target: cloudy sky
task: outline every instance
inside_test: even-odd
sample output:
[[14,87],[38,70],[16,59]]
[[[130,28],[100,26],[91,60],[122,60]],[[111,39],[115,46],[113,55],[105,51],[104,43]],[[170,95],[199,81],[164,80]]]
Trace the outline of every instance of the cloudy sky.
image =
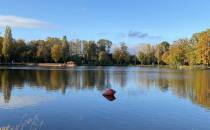
[[179,38],[186,38],[191,37],[192,33],[204,30],[210,27],[210,17],[209,10],[210,0],[0,0],[0,32],[3,36],[4,26],[9,25],[13,27],[13,36],[16,38],[23,38],[27,40],[36,39],[44,39],[48,36],[60,37],[67,34],[68,39],[77,39],[75,38],[90,40],[97,40],[101,38],[106,38],[111,40],[115,43],[118,43],[122,41],[126,42],[131,46],[140,43],[152,43],[154,44],[163,40],[166,40],[170,42]]

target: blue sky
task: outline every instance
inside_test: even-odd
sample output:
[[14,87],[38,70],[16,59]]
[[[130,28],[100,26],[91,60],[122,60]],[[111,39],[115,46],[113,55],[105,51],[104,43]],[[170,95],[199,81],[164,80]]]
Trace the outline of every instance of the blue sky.
[[189,38],[195,32],[203,31],[210,27],[210,17],[209,10],[210,0],[1,0],[0,5],[0,31],[2,36],[5,24],[13,27],[13,36],[16,38],[23,38],[27,40],[36,39],[44,39],[49,36],[61,37],[66,34],[69,40],[78,38],[80,39],[93,40],[97,40],[101,38],[106,38],[111,40],[116,44],[122,41],[126,42],[130,46],[136,45],[140,43],[150,43],[154,44],[164,40],[171,42],[179,38]]

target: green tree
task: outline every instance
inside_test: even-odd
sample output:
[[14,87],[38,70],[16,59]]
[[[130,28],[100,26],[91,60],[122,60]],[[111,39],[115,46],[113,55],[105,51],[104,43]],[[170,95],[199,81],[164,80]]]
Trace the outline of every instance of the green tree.
[[123,43],[121,43],[119,48],[115,48],[113,55],[113,59],[117,62],[116,63],[121,65],[124,64],[128,64],[130,59],[130,54],[129,56],[128,48],[125,43],[121,42]]
[[141,64],[141,65],[145,64],[146,58],[145,54],[143,52],[139,51],[137,55],[138,60]]
[[70,55],[69,48],[69,44],[66,36],[63,36],[62,43],[62,47],[63,57],[63,61],[66,62],[67,62],[68,59]]
[[0,36],[0,63],[3,55],[2,53],[3,43],[3,37]]
[[55,63],[56,62],[57,63],[62,57],[63,51],[62,53],[62,49],[60,45],[53,45],[53,47],[51,49],[51,56]]
[[152,64],[153,62],[153,65],[156,61],[155,54],[155,50],[153,46],[149,44],[142,44],[139,48],[139,54],[142,54],[140,53],[141,51],[144,55],[145,59],[144,64]]
[[85,44],[85,41],[82,41],[78,39],[75,40],[70,42],[70,55],[73,56],[80,56],[81,55],[82,47],[82,43],[84,42]]
[[38,45],[39,47],[38,41],[32,40],[34,41],[31,41],[28,43],[26,49],[27,47],[26,51],[26,55],[27,59],[26,57],[27,61],[33,62],[37,62],[37,58],[38,60],[37,55]]
[[121,63],[119,64],[125,63],[125,64],[129,63],[130,57],[128,50],[128,47],[125,45],[127,44],[122,42],[120,46],[120,61]]
[[10,59],[11,54],[12,56],[13,41],[11,29],[9,26],[6,26],[4,37],[2,51],[2,53],[6,61],[8,61],[8,59]]
[[120,48],[115,48],[113,54],[113,58],[116,62],[118,65],[120,62],[120,55],[121,51],[120,53]]
[[[101,59],[102,53],[105,58],[103,59],[106,61],[103,61],[103,64],[108,64],[106,63],[110,62],[110,58],[111,60],[110,55],[110,51],[112,44],[112,42],[106,39],[100,39],[97,43],[97,50],[98,58]],[[101,61],[99,59],[99,61],[101,65]]]
[[38,57],[39,63],[40,61],[43,62],[48,62],[49,60],[50,55],[49,51],[47,47],[43,45],[42,45],[38,46],[38,48],[36,54],[37,59]]
[[85,56],[86,61],[88,61],[88,64],[93,62],[97,60],[96,51],[96,45],[95,41],[86,41],[85,43],[84,41],[83,52]]
[[100,65],[105,65],[107,62],[107,55],[105,51],[100,51],[99,54],[99,60],[98,58]]
[[105,51],[107,53],[111,52],[110,51],[111,45],[112,47],[112,42],[106,39],[100,39],[97,43],[99,53],[101,51]]
[[158,65],[159,65],[162,59],[162,56],[164,53],[162,49],[162,47],[159,43],[159,45],[157,45],[155,53],[155,57],[157,58]]
[[20,62],[23,61],[26,55],[25,51],[26,53],[26,44],[24,40],[20,39],[18,40],[16,40],[14,46],[14,56],[15,60]]
[[157,60],[158,64],[159,65],[162,61],[162,57],[165,52],[169,50],[169,43],[165,41],[163,42],[162,42],[156,46],[155,52],[155,56]]

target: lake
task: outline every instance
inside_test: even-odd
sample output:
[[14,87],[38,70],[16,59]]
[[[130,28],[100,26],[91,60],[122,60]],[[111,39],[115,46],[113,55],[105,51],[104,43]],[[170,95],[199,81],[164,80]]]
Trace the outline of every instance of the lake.
[[[63,130],[153,130],[210,130],[210,70],[179,70],[162,68],[136,67],[78,67],[66,69],[58,68],[30,67],[0,67],[0,128],[19,129]],[[102,96],[102,91],[107,88],[111,88],[117,91],[115,97],[109,98]]]

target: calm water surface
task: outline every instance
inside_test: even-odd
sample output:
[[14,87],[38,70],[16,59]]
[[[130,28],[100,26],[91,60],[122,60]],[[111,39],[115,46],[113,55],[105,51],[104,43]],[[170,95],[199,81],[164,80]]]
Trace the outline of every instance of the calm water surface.
[[[78,67],[70,69],[48,68],[13,67],[0,67],[0,128],[7,127],[11,129],[17,128],[22,129],[64,130],[154,130],[210,130],[210,70],[185,71],[169,69],[148,68],[130,67]],[[111,101],[101,95],[105,88],[112,88],[116,90],[115,100]]]

